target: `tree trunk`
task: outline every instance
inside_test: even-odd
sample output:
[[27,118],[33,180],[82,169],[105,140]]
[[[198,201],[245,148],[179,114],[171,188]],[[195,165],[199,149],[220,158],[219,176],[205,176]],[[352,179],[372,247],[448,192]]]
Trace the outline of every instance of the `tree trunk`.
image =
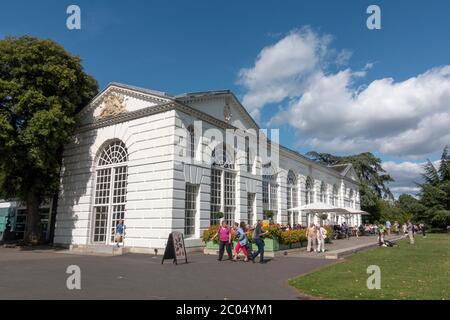
[[27,244],[35,245],[39,243],[41,236],[39,225],[40,221],[39,211],[39,207],[40,203],[39,198],[35,192],[30,191],[28,195],[26,200],[27,210],[27,220],[26,229],[24,237],[24,242]]

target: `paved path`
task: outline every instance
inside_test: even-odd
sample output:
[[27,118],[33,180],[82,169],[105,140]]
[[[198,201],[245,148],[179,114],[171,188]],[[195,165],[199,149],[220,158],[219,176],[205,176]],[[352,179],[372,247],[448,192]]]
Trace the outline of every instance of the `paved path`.
[[[355,247],[359,246],[373,243],[377,243],[379,237],[375,236],[362,236],[358,238],[354,237],[347,239],[332,240],[334,241],[330,244],[325,244],[326,253],[317,253],[311,252],[309,253],[305,250],[295,253],[287,255],[289,257],[294,257],[325,259],[325,255],[328,255],[334,251],[349,248]],[[399,237],[396,235],[386,236],[386,239],[394,239]]]
[[[147,255],[128,254],[114,257],[84,256],[70,255],[52,250],[21,251],[17,249],[0,248],[0,299],[175,299],[179,300],[194,299],[250,299],[255,300],[298,299],[298,293],[287,284],[288,279],[311,271],[333,262],[324,259],[292,258],[281,257],[275,258],[264,265],[231,261],[218,262],[215,256],[208,256],[198,253],[189,255],[190,264],[174,266],[169,260],[161,266],[161,258]],[[80,291],[71,291],[66,288],[66,268],[70,265],[77,265],[81,268],[82,278]]]

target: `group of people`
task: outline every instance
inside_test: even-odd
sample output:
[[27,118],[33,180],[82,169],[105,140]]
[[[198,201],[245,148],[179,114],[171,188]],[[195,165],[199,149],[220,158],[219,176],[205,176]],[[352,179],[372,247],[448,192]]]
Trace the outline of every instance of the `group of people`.
[[406,235],[409,239],[410,244],[414,244],[414,238],[416,232],[422,232],[423,237],[426,238],[426,225],[422,223],[417,225],[409,220],[401,226],[396,220],[393,225],[387,220],[385,224],[371,225],[366,225],[365,229],[378,235],[378,242],[380,246],[384,245],[389,244],[389,241],[385,240],[385,236],[390,234],[392,232],[398,235],[402,233],[406,238]]
[[327,230],[322,226],[312,224],[307,228],[306,232],[306,236],[308,241],[307,246],[307,252],[325,252],[325,240],[327,236]]
[[[237,261],[240,251],[245,255],[244,262],[252,261],[254,264],[256,259],[259,255],[259,263],[265,263],[264,256],[264,236],[266,236],[268,232],[263,230],[262,225],[262,221],[258,220],[256,226],[252,229],[244,220],[240,223],[235,222],[232,228],[228,226],[225,220],[223,220],[219,227],[217,232],[212,239],[219,238],[219,255],[218,260],[221,261],[223,260],[224,251],[226,250],[228,255],[228,260]],[[252,247],[247,236],[249,230],[253,232],[252,237],[258,249],[256,252],[252,252]],[[233,234],[236,235],[237,242],[235,248],[234,247],[235,255],[232,254]]]
[[[338,240],[336,239],[345,238],[348,240],[350,238],[351,232],[354,229],[350,227],[349,227],[346,222],[343,222],[341,225],[337,224],[333,226],[333,239]],[[356,232],[356,236],[358,236],[358,232]]]

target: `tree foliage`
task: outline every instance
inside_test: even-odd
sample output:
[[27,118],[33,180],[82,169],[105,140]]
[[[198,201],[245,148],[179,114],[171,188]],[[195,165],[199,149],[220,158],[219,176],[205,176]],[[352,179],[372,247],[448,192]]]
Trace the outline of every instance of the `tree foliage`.
[[448,153],[448,147],[444,148],[438,167],[429,160],[426,163],[423,167],[424,171],[422,175],[423,179],[423,183],[418,184],[421,190],[419,194],[419,202],[422,207],[414,212],[416,220],[429,223],[435,227],[444,228],[448,225],[450,225],[450,156]]
[[343,156],[337,156],[326,153],[320,153],[312,151],[306,155],[314,161],[327,165],[347,164],[351,163],[360,181],[360,191],[361,205],[362,209],[372,214],[372,219],[376,220],[380,218],[379,204],[378,199],[385,199],[392,200],[393,196],[389,188],[388,184],[393,181],[392,177],[383,169],[381,160],[369,152],[362,153],[357,155]]
[[39,236],[37,220],[39,203],[45,198],[50,197],[58,190],[61,158],[63,145],[69,141],[75,126],[74,115],[98,93],[97,82],[83,71],[80,58],[69,53],[61,46],[50,40],[43,40],[25,35],[24,37],[10,37],[0,40],[0,196],[6,198],[17,198],[27,203],[28,216],[26,240],[36,241]]

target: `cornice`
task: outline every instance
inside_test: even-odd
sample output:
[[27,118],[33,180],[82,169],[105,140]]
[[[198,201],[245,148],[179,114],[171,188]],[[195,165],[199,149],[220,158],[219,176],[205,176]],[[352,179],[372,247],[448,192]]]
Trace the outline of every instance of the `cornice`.
[[80,118],[87,114],[89,111],[97,107],[101,104],[103,96],[109,92],[113,92],[121,94],[138,99],[148,102],[154,102],[159,104],[162,103],[166,103],[172,101],[170,98],[164,98],[153,95],[149,93],[146,93],[130,89],[125,88],[115,85],[110,85],[93,99],[89,104],[78,113],[77,118]]
[[117,124],[123,122],[125,122],[137,119],[151,115],[169,111],[174,109],[176,104],[175,102],[169,102],[163,104],[152,106],[135,111],[127,112],[114,116],[97,120],[90,124],[80,126],[76,131],[76,133],[79,133],[88,131]]
[[257,131],[259,131],[259,127],[252,117],[250,116],[246,110],[232,92],[222,92],[218,93],[204,96],[194,97],[196,96],[190,97],[189,96],[185,97],[177,98],[177,100],[181,101],[186,104],[186,103],[197,102],[203,102],[219,98],[225,99],[231,96],[233,105],[238,112],[240,116],[244,119]]
[[86,132],[92,130],[117,124],[122,122],[126,122],[148,116],[172,110],[177,110],[198,118],[211,124],[223,129],[237,129],[237,128],[225,122],[215,118],[207,114],[177,102],[170,101],[170,102],[141,109],[136,111],[123,113],[118,115],[107,118],[97,120],[93,123],[81,126],[76,131],[76,133]]

